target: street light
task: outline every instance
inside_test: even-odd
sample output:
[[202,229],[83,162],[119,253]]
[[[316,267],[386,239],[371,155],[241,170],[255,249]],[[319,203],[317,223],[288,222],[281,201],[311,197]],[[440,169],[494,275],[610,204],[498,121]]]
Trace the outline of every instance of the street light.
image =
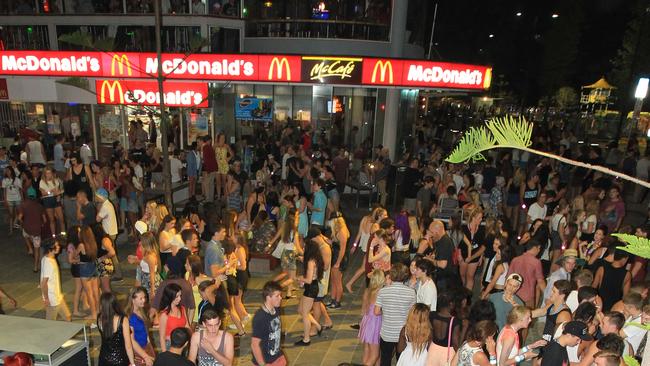
[[560,14],[554,13],[550,16],[554,19],[555,19],[559,17],[559,15]]
[[494,38],[494,34],[489,34],[488,38],[489,37],[490,38]]
[[516,15],[517,17],[521,17],[522,16],[522,12],[517,12]]
[[635,92],[635,96],[636,100],[632,117],[632,126],[630,126],[630,133],[638,124],[639,119],[643,103],[643,101],[647,95],[650,78],[640,78],[637,85]]

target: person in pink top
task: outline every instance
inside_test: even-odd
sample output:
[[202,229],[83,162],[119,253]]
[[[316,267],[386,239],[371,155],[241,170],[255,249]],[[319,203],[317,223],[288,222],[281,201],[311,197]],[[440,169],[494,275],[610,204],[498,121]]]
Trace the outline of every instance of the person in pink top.
[[508,275],[512,273],[519,273],[523,278],[523,283],[517,294],[529,308],[536,308],[536,290],[544,291],[546,284],[543,273],[541,261],[537,257],[541,250],[542,244],[536,240],[530,240],[526,246],[526,252],[512,260],[508,270]]

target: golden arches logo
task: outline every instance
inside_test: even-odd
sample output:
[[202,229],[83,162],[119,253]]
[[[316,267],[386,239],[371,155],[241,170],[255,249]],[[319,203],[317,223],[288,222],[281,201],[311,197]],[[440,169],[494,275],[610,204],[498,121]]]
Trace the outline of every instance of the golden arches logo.
[[388,83],[393,84],[394,81],[393,76],[393,69],[391,61],[378,60],[374,66],[371,78],[371,83],[375,83],[377,78],[377,71],[380,70],[380,82],[385,82],[386,78],[386,74],[388,71]]
[[282,80],[283,76],[283,68],[286,73],[287,77],[287,81],[291,81],[291,71],[289,63],[286,57],[279,58],[274,56],[270,65],[268,76],[268,80],[274,80],[272,79],[274,68],[276,71],[276,79]]
[[491,84],[492,74],[492,70],[491,68],[487,68],[485,72],[483,83],[483,87],[484,89],[488,89],[489,88]]
[[117,89],[119,101],[120,104],[124,104],[124,94],[122,86],[120,82],[116,80],[110,81],[105,79],[102,83],[100,90],[100,103],[106,103],[106,93],[107,89],[109,93],[108,95],[109,103],[115,103],[116,99],[115,92]]
[[124,68],[126,67],[128,76],[132,76],[132,67],[127,55],[123,53],[120,57],[116,54],[112,56],[111,65],[111,75],[114,76],[116,75],[115,71],[115,67],[117,63],[118,70],[120,75],[124,75]]

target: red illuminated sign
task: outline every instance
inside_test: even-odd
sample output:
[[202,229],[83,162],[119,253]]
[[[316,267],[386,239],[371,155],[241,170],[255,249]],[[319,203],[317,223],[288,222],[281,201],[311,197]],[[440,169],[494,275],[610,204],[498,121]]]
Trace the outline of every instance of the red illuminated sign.
[[[160,95],[157,82],[149,81],[100,80],[95,81],[97,101],[98,104],[131,105],[137,105],[154,106],[160,104]],[[208,107],[208,88],[206,83],[176,82],[165,82],[163,86],[164,104],[171,107]]]
[[274,81],[297,82],[301,81],[301,58],[298,56],[280,56],[276,55],[272,56],[267,56],[259,55],[259,78],[264,81]]
[[482,66],[411,60],[385,59],[364,59],[362,82],[365,85],[391,86],[462,89],[473,89],[480,90],[489,88],[491,80],[491,68]]
[[[166,79],[217,81],[278,82],[313,84],[346,84],[363,86],[481,90],[489,88],[491,80],[491,68],[484,66],[434,62],[423,60],[383,59],[378,58],[281,55],[227,54],[162,54],[161,67]],[[0,75],[21,75],[104,78],[130,78],[155,79],[158,71],[158,59],[154,53],[128,53],[34,51],[0,51]]]

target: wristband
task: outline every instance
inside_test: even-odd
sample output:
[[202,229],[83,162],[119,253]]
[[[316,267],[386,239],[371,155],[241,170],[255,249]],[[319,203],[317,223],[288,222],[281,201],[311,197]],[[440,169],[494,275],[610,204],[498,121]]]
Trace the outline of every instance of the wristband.
[[491,356],[490,355],[489,360],[490,365],[496,365],[497,363],[496,356]]
[[525,356],[523,355],[517,355],[515,358],[515,362],[518,363],[522,362],[525,358]]
[[523,346],[525,347],[522,347],[519,353],[522,354],[523,354],[529,351],[529,347],[527,346]]

